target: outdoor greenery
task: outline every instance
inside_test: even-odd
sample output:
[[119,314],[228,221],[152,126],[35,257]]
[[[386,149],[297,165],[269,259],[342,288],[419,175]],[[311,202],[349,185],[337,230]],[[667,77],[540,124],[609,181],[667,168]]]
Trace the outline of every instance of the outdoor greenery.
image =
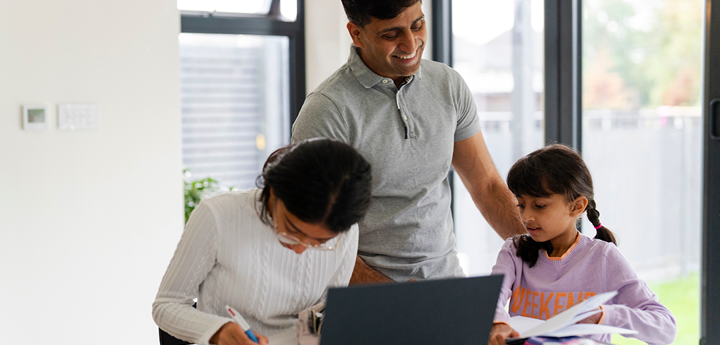
[[583,47],[583,105],[585,109],[629,110],[662,106],[697,106],[701,99],[702,53],[703,41],[702,37],[703,1],[693,0],[583,0]]
[[[659,296],[660,302],[671,310],[676,320],[678,327],[678,335],[674,344],[681,345],[697,345],[699,341],[699,323],[700,317],[699,313],[700,283],[698,272],[680,278],[674,281],[657,284],[650,284],[650,288]],[[637,340],[616,335],[612,335],[612,344],[625,345],[629,345],[646,344]]]

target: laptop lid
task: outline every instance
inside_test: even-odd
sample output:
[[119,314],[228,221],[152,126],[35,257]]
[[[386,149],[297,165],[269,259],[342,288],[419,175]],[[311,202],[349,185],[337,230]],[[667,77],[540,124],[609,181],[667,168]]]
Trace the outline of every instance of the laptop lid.
[[402,283],[352,286],[344,288],[331,288],[328,292],[327,302],[319,345],[415,344],[487,344],[503,279],[502,275],[487,276]]

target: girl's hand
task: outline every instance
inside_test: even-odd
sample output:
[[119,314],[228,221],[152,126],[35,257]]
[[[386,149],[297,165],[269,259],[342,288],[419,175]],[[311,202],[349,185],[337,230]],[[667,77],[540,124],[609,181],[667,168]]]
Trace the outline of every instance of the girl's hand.
[[505,345],[505,339],[509,337],[519,337],[519,333],[513,329],[508,325],[503,323],[499,323],[494,325],[491,331],[488,344],[491,345]]
[[579,323],[592,324],[598,324],[603,314],[602,309],[598,307],[594,310],[601,310],[601,312],[595,314],[587,318],[577,322],[579,325]]
[[[232,322],[228,322],[221,327],[210,339],[210,344],[225,345],[257,345],[256,343],[249,339],[240,326],[236,323]],[[258,339],[260,345],[268,345],[268,338],[257,333],[253,332]]]

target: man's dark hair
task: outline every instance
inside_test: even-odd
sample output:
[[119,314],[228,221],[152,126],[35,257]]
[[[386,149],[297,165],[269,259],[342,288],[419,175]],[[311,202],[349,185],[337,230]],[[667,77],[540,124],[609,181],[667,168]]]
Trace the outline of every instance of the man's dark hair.
[[422,0],[341,0],[346,14],[349,21],[362,28],[374,18],[381,20],[390,19],[394,18],[407,8]]
[[335,140],[315,138],[303,141],[294,145],[281,148],[271,154],[264,166],[262,175],[258,179],[258,185],[262,190],[259,199],[260,203],[259,216],[264,223],[272,226],[269,210],[270,188],[276,197],[283,202],[289,212],[304,222],[314,224],[323,224],[331,231],[337,233],[349,230],[350,226],[362,220],[370,206],[371,198],[371,166],[355,149],[344,143]]

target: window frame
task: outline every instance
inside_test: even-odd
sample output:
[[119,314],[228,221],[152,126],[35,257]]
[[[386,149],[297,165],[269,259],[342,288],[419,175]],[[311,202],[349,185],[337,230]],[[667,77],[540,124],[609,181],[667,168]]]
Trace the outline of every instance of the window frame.
[[431,4],[432,14],[431,18],[432,28],[432,60],[446,64],[451,67],[453,59],[452,22],[452,5],[451,0],[433,0]]
[[581,70],[582,48],[582,0],[544,0],[544,34],[545,46],[544,53],[545,83],[544,87],[545,139],[545,144],[558,143],[570,146],[582,153],[582,101],[581,97],[582,77]]
[[703,187],[702,234],[701,293],[700,344],[720,344],[720,292],[718,288],[720,284],[720,253],[717,249],[720,245],[720,204],[716,201],[720,199],[720,182],[717,177],[720,172],[720,138],[713,135],[713,126],[718,129],[720,118],[720,106],[716,104],[720,98],[720,70],[716,67],[720,61],[720,0],[706,0],[704,20],[704,47],[703,130]]
[[[453,57],[452,20],[452,0],[431,0],[431,20],[432,58],[433,61],[440,62],[452,67]],[[454,191],[454,168],[451,166],[447,176],[450,190]],[[450,209],[452,217],[454,218],[454,208],[455,204],[453,195],[450,202]]]

